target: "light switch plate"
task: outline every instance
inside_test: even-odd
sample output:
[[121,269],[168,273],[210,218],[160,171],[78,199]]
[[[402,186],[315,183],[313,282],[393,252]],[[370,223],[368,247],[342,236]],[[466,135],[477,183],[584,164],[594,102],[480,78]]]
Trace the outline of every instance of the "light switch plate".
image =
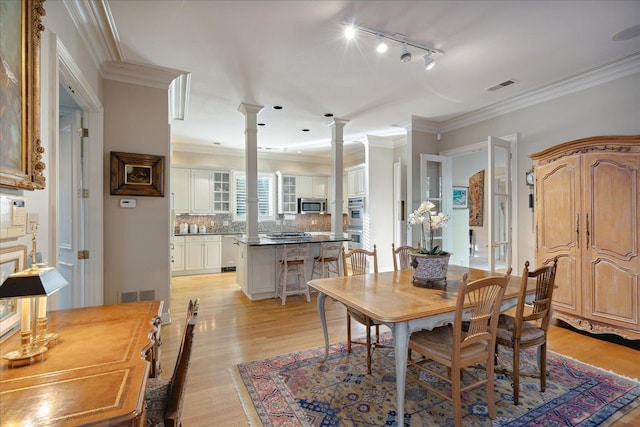
[[120,199],[120,207],[123,208],[136,208],[136,199]]

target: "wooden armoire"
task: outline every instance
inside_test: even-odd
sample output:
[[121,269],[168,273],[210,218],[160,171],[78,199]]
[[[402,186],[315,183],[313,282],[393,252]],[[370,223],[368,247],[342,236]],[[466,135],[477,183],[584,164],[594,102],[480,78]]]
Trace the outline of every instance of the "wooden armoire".
[[595,333],[613,333],[629,339],[640,339],[640,135],[628,136],[599,136],[564,143],[530,156],[534,163],[535,185],[536,251],[538,265],[546,265],[558,256],[558,268],[553,303],[555,317],[579,329]]

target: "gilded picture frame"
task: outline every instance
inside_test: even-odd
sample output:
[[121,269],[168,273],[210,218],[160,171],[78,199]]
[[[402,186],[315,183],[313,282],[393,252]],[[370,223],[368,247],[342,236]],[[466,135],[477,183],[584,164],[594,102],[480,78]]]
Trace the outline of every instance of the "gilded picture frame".
[[140,196],[164,197],[164,166],[165,160],[164,156],[117,152],[111,152],[110,163],[110,195]]
[[[24,270],[27,256],[27,247],[23,245],[14,246],[0,249],[0,286],[10,274]],[[20,308],[15,298],[0,299],[0,339],[20,323]]]
[[44,149],[41,145],[40,132],[40,61],[41,33],[44,29],[41,18],[46,14],[43,6],[44,0],[24,0],[20,2],[10,1],[0,1],[0,27],[2,31],[0,46],[0,120],[0,134],[2,141],[0,145],[0,187],[25,189],[29,190],[44,189],[46,184],[43,172],[46,166],[42,160]]

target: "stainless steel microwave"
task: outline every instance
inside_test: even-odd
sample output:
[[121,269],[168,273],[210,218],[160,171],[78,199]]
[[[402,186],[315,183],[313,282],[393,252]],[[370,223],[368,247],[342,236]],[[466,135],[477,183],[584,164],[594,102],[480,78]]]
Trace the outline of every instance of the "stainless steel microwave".
[[318,213],[322,214],[326,212],[327,199],[315,198],[298,198],[298,213],[302,214],[311,213]]

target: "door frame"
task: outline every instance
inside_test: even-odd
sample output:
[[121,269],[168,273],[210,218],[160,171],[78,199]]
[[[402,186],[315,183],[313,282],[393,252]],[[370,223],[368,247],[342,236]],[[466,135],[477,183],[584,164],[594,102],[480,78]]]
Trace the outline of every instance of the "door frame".
[[[72,56],[55,34],[51,33],[49,42],[50,73],[48,77],[50,92],[49,106],[51,113],[49,136],[51,153],[56,159],[55,164],[58,165],[59,123],[59,83],[70,89],[69,93],[83,111],[83,126],[89,130],[90,141],[86,155],[86,171],[89,181],[85,187],[89,192],[85,231],[85,249],[89,251],[91,257],[85,261],[85,280],[84,299],[81,303],[82,306],[102,305],[104,300],[103,225],[103,130],[104,110],[100,100]],[[49,188],[49,214],[51,224],[50,228],[49,251],[51,262],[56,266],[58,261],[58,219],[57,215],[58,193],[56,171],[52,170],[50,178],[52,182]],[[89,171],[99,171],[94,174]]]

